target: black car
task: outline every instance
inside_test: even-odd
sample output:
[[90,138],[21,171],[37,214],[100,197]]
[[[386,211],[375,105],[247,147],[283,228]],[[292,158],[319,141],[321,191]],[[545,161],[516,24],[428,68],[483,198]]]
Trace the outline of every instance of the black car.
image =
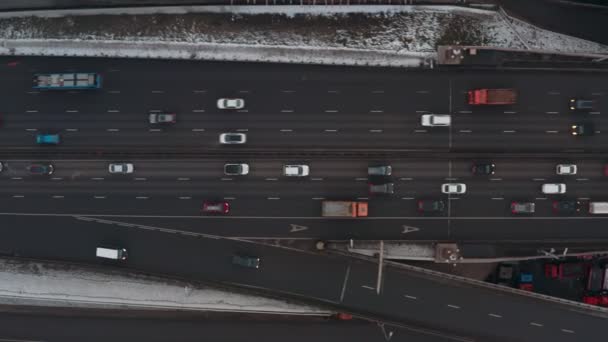
[[417,208],[419,212],[424,213],[440,213],[444,211],[445,209],[445,205],[444,201],[438,200],[418,200],[417,203]]
[[32,164],[27,167],[28,172],[32,175],[50,175],[54,172],[54,168],[52,164],[40,163],[35,163],[37,164]]
[[592,123],[577,123],[572,125],[571,126],[571,134],[575,136],[589,136],[594,134],[595,133],[594,126]]
[[581,208],[581,203],[580,201],[572,200],[561,200],[559,201],[554,201],[552,204],[553,212],[557,214],[561,214],[565,215],[574,214],[580,212]]
[[471,170],[474,175],[493,175],[495,172],[496,167],[495,164],[491,163],[477,163],[472,166]]
[[595,101],[590,99],[577,98],[573,98],[569,100],[569,108],[571,111],[582,112],[588,112],[594,109]]

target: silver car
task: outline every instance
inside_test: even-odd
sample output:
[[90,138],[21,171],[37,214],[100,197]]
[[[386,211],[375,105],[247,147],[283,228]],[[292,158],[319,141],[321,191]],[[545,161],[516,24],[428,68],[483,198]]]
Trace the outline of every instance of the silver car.
[[371,176],[390,176],[392,173],[392,167],[389,165],[385,165],[383,166],[369,166],[368,169],[368,175]]
[[134,172],[134,167],[132,163],[110,163],[108,169],[109,169],[109,173],[114,174],[130,174]]
[[222,144],[242,144],[246,143],[247,139],[246,134],[242,133],[221,133],[219,137],[219,142]]

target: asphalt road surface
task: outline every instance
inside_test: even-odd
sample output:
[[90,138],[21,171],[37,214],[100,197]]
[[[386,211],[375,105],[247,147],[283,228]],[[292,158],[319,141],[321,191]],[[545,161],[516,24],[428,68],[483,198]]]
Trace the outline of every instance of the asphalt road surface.
[[[251,291],[269,291],[274,295],[338,306],[367,316],[413,326],[454,339],[471,338],[481,341],[537,341],[541,340],[562,341],[600,341],[606,319],[556,303],[550,303],[517,295],[446,280],[422,273],[385,266],[379,295],[376,288],[378,278],[376,263],[332,255],[316,254],[212,237],[206,238],[125,225],[100,227],[85,221],[77,227],[57,225],[43,229],[29,225],[16,226],[9,220],[3,220],[0,250],[5,254],[39,258],[102,264],[95,257],[95,246],[121,246],[129,251],[129,259],[122,265],[106,263],[105,267],[128,267],[146,272],[196,280],[218,282],[246,287]],[[232,265],[230,261],[233,253],[259,256],[263,265],[258,269],[248,269]]]
[[[280,150],[298,153],[309,151],[386,151],[547,152],[608,151],[608,135],[602,131],[606,120],[601,114],[608,104],[605,100],[608,91],[603,74],[560,72],[514,72],[472,71],[468,72],[424,71],[260,64],[244,64],[102,59],[20,58],[0,58],[0,91],[10,100],[0,105],[4,126],[1,130],[0,145],[3,150],[48,153],[76,150],[82,152],[127,151],[131,153],[157,151],[191,152],[218,151],[223,153]],[[103,89],[96,91],[40,91],[31,89],[34,72],[58,72],[67,70],[101,72],[104,77]],[[518,104],[512,106],[474,107],[465,104],[466,92],[471,89],[512,87],[518,90]],[[150,127],[147,118],[149,112],[177,112],[179,122],[169,127]],[[419,119],[425,113],[452,114],[452,127],[422,127]],[[568,102],[571,97],[582,97],[596,100],[596,107],[590,113],[569,113]],[[247,133],[247,143],[241,146],[221,146],[217,137],[224,132]],[[216,100],[223,97],[236,97],[245,99],[245,109],[232,111],[216,109]],[[63,141],[59,146],[36,146],[34,140],[37,133],[60,133]],[[577,137],[570,135],[570,125],[579,123],[593,124],[593,136]]]
[[[198,233],[248,238],[325,239],[404,239],[470,241],[498,241],[503,240],[526,241],[601,241],[608,237],[602,228],[608,217],[588,213],[589,201],[608,201],[603,161],[595,159],[515,159],[499,157],[489,160],[443,160],[435,158],[425,159],[372,160],[336,159],[283,160],[269,159],[127,160],[134,163],[134,174],[108,174],[108,160],[5,160],[0,175],[0,200],[3,217],[19,217],[22,223],[35,224],[39,221],[53,222],[55,215],[68,218],[69,224],[77,225],[81,222],[73,217],[87,217],[98,221],[145,225]],[[357,219],[322,219],[320,207],[323,200],[354,200],[369,201],[370,217]],[[229,202],[231,211],[226,215],[205,215],[201,209],[204,200]],[[286,177],[282,175],[283,164],[304,163],[310,166],[311,174],[307,177]],[[225,176],[222,168],[226,162],[244,162],[250,165],[250,173],[245,176]],[[441,213],[421,213],[418,208],[419,200],[442,200],[446,208]],[[367,177],[367,165],[390,164],[393,171],[391,176],[385,178]],[[379,183],[394,182],[395,193],[391,195],[369,194],[369,181]],[[511,214],[511,204],[515,201],[535,202],[535,214]],[[446,182],[467,184],[467,193],[460,195],[441,194],[441,185]],[[539,190],[544,183],[564,183],[568,187],[565,195],[546,195]],[[495,175],[481,176],[472,174],[471,167],[476,162],[495,163]],[[553,205],[562,200],[575,200],[580,212],[557,213]],[[54,165],[52,175],[31,175],[27,169],[32,164]],[[574,163],[578,166],[577,175],[556,175],[557,163]]]
[[9,311],[0,314],[0,340],[16,342],[39,342],[124,341],[198,341],[249,342],[254,335],[256,339],[265,341],[322,342],[344,341],[379,342],[385,341],[385,336],[392,332],[390,341],[417,342],[452,342],[452,339],[386,326],[382,329],[375,324],[357,320],[348,322],[331,320],[325,321],[313,318],[287,318],[276,316],[261,318],[233,315],[211,315],[193,314],[136,312],[128,311],[124,312],[116,311],[109,313],[91,310],[76,310],[56,309],[43,312],[14,313]]

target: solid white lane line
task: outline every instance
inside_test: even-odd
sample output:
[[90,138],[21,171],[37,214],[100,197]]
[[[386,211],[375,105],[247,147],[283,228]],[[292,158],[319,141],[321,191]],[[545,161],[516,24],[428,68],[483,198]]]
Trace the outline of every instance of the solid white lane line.
[[543,327],[543,324],[538,323],[534,322],[530,322],[530,325],[539,327]]
[[502,318],[502,316],[497,314],[491,313],[489,313],[488,316],[496,318]]
[[460,309],[460,306],[449,304],[446,305],[449,307],[455,309]]

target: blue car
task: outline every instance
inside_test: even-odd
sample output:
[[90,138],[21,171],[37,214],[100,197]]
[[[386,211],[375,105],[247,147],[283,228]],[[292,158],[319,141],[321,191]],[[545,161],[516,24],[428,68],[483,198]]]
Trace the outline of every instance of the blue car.
[[56,145],[60,143],[60,138],[59,134],[38,134],[36,137],[36,143],[40,145]]

